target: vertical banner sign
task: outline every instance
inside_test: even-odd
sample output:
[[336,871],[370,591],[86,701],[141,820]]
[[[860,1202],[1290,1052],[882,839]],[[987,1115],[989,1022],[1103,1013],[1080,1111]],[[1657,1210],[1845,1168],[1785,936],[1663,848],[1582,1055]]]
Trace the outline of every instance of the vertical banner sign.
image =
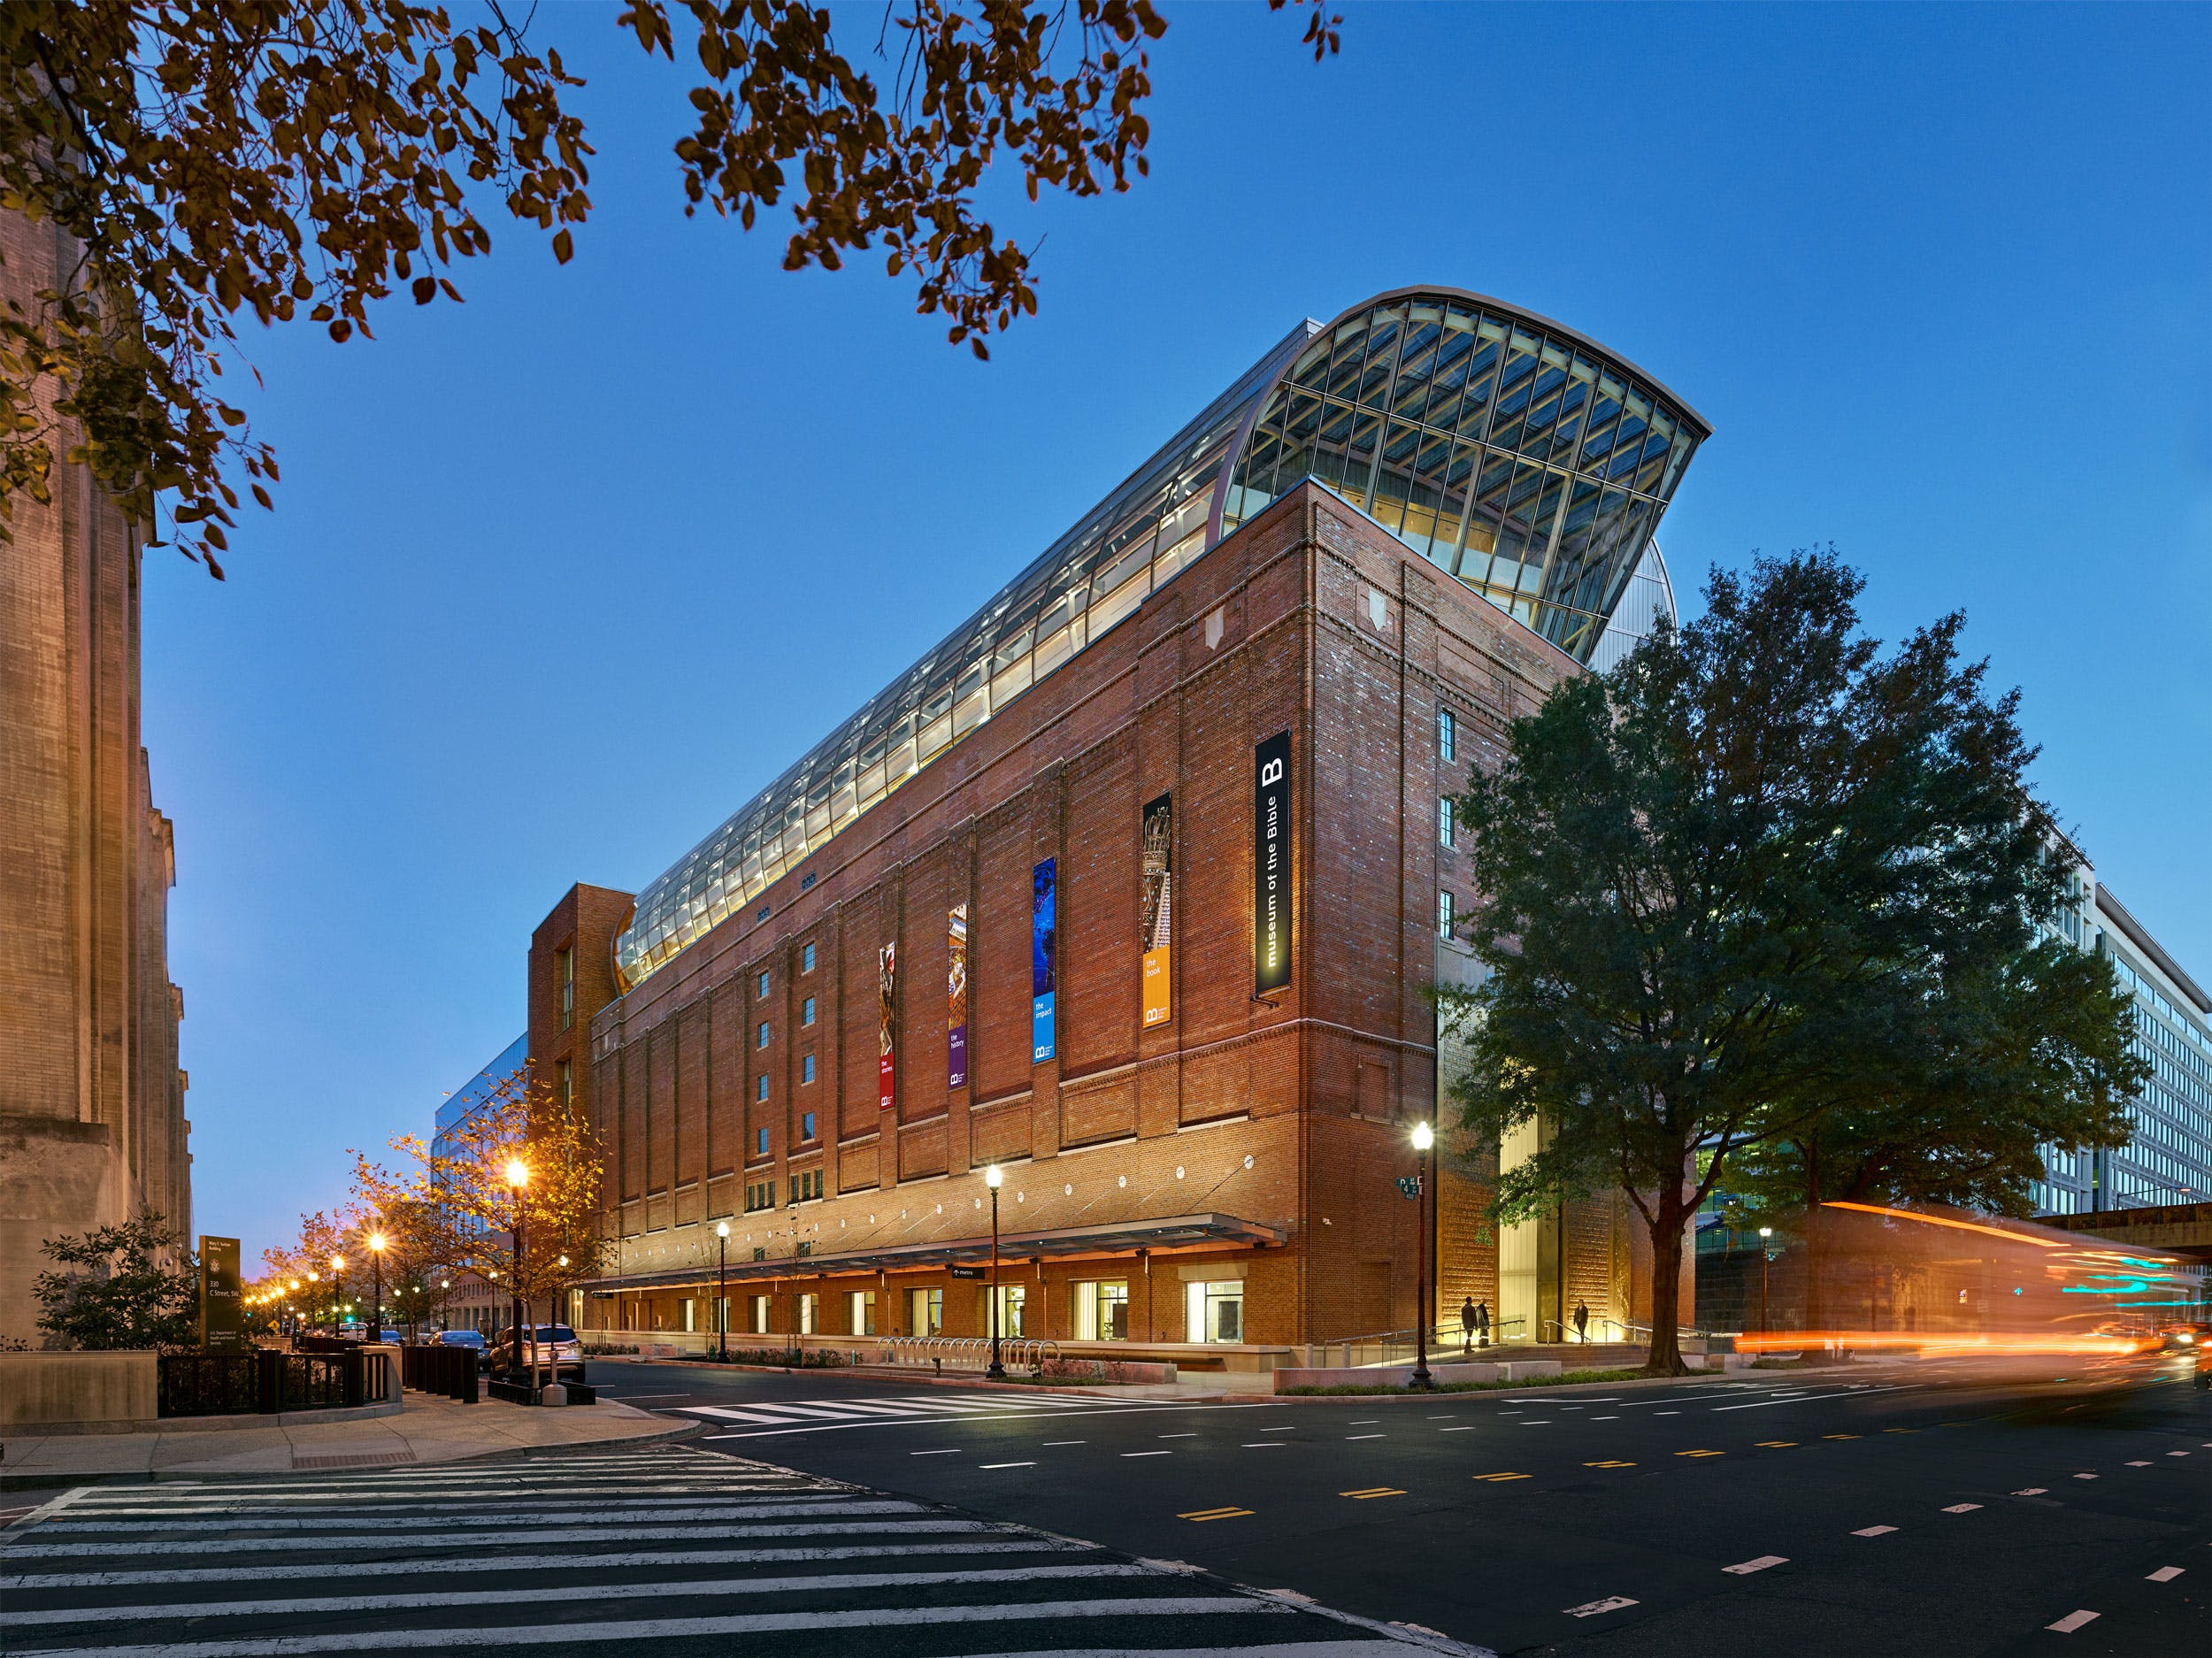
[[949,907],[948,923],[948,1030],[949,1046],[948,1087],[956,1090],[967,1085],[968,984],[968,905],[964,902]]
[[241,1350],[247,1345],[243,1335],[240,1264],[241,1247],[239,1240],[203,1235],[200,1241],[201,1347],[211,1351]]
[[895,1054],[896,984],[896,947],[895,941],[882,946],[879,951],[879,1110],[892,1110],[895,1101]]
[[1254,884],[1254,954],[1256,989],[1261,994],[1286,987],[1291,978],[1291,910],[1293,854],[1290,784],[1286,768],[1291,750],[1287,730],[1257,744],[1255,752]]
[[1048,859],[1035,866],[1033,872],[1033,1063],[1052,1059],[1056,1054],[1055,1021],[1056,965],[1056,859]]
[[1171,1017],[1171,879],[1172,816],[1171,795],[1164,794],[1144,807],[1141,823],[1141,871],[1142,882],[1141,982],[1142,1025],[1147,1028],[1166,1022]]

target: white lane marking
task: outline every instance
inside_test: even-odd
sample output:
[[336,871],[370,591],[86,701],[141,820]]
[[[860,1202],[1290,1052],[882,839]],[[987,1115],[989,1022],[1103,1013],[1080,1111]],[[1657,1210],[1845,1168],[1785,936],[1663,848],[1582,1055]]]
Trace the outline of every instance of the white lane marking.
[[1747,1575],[1760,1571],[1787,1562],[1787,1557],[1770,1555],[1763,1555],[1748,1561],[1723,1568],[1724,1572],[1734,1575]]
[[[236,1507],[304,1507],[315,1504],[434,1503],[444,1498],[457,1498],[463,1488],[449,1484],[417,1485],[398,1484],[352,1486],[264,1484],[257,1487],[218,1488],[179,1485],[173,1495],[142,1491],[109,1493],[103,1501],[75,1505],[83,1513],[117,1513],[138,1510],[172,1512],[195,1509],[220,1513]],[[487,1481],[480,1486],[467,1486],[470,1500],[446,1506],[480,1507],[486,1496],[526,1500],[534,1498],[635,1493],[641,1478],[651,1478],[656,1490],[709,1493],[805,1489],[804,1482],[734,1472],[725,1478],[687,1470],[680,1473],[647,1470],[618,1479],[583,1481]]]
[[1177,1432],[1179,1433],[1161,1434],[1155,1437],[1164,1439],[1199,1437],[1195,1432]]
[[1582,1618],[1632,1607],[1639,1604],[1638,1600],[1624,1596],[1616,1595],[1573,1608],[1564,1609],[1564,1615]]
[[2132,1468],[2139,1468],[2148,1467],[2154,1464],[2148,1461],[2129,1461],[2124,1465]]
[[692,1396],[692,1393],[610,1393],[602,1388],[595,1391],[601,1396],[627,1401],[642,1399],[685,1398]]
[[788,1416],[773,1416],[757,1411],[715,1406],[688,1406],[680,1408],[684,1413],[708,1416],[718,1420],[756,1424],[791,1421]]
[[1528,1419],[1517,1425],[1550,1425],[1550,1419]]
[[1345,1436],[1347,1441],[1372,1439],[1386,1437],[1384,1434],[1378,1433],[1366,1435]]
[[[307,1517],[236,1516],[159,1520],[159,1530],[165,1537],[258,1531],[301,1535],[374,1527],[391,1531],[461,1531],[499,1529],[516,1520],[527,1525],[576,1524],[590,1521],[670,1524],[704,1519],[731,1520],[917,1511],[911,1507],[892,1510],[833,1501],[833,1493],[823,1493],[803,1506],[783,1503],[675,1503],[617,1508],[532,1508],[518,1515],[420,1516],[411,1515],[362,1514]],[[141,1532],[144,1527],[103,1521],[58,1523],[41,1527],[41,1533]],[[135,1546],[127,1539],[88,1547],[125,1548]]]
[[[1290,1608],[1269,1601],[1240,1597],[1188,1595],[1148,1600],[1125,1598],[849,1610],[823,1608],[766,1614],[537,1624],[509,1623],[472,1628],[380,1630],[104,1648],[109,1658],[273,1658],[281,1654],[403,1648],[427,1651],[580,1642],[642,1642],[721,1635],[752,1635],[830,1628],[856,1629],[918,1623],[942,1624],[1138,1616],[1192,1616],[1220,1613],[1279,1614]],[[58,1652],[19,1652],[15,1658],[62,1658]],[[653,1585],[655,1593],[665,1593],[667,1585]]]
[[2169,1582],[2183,1574],[2185,1569],[2172,1566],[2160,1568],[2147,1575],[2147,1581],[2160,1583]]
[[943,1449],[937,1449],[909,1452],[910,1456],[930,1456],[933,1455],[956,1454],[960,1447],[949,1447]]
[[2009,1494],[2019,1496],[2032,1496],[2046,1494],[2048,1488],[2041,1487],[2028,1487],[2015,1491]]
[[1278,1440],[1243,1443],[1240,1448],[1280,1448],[1287,1442]]
[[1893,1525],[1878,1524],[1854,1531],[1851,1534],[1857,1537],[1869,1538],[1892,1533],[1897,1530]]
[[2185,1457],[2191,1454],[2185,1450],[2177,1450],[2165,1453],[2170,1457]]
[[1961,1503],[1946,1507],[1940,1511],[1950,1514],[1962,1514],[1979,1510],[1984,1506],[1978,1503]]
[[1679,1410],[1666,1410],[1654,1413],[1655,1416],[1671,1416],[1684,1414]]
[[[1065,1416],[1071,1413],[1066,1406],[1040,1410],[1002,1409],[984,1416],[910,1417],[901,1423],[888,1419],[810,1424],[803,1425],[754,1428],[741,1433],[709,1436],[722,1439],[787,1437],[872,1426],[926,1424],[931,1422],[981,1420],[1013,1421],[1042,1416]],[[1239,1410],[1280,1408],[1259,1404],[1194,1404],[1139,1405],[1116,1401],[1092,1401],[1079,1414],[1116,1415],[1178,1413],[1196,1410]]]
[[1033,1467],[1036,1465],[1033,1461],[1023,1461],[977,1465],[982,1470],[996,1470]]
[[2098,1617],[2100,1614],[2093,1610],[2078,1609],[2045,1626],[2048,1630],[2059,1632],[2073,1632]]
[[2093,1480],[2099,1478],[2096,1473],[2076,1473],[2073,1478],[2078,1480]]
[[1590,1421],[1605,1421],[1620,1419],[1617,1414],[1610,1414],[1603,1416],[1589,1418]]
[[1345,1425],[1377,1425],[1380,1419],[1353,1419]]
[[1440,1429],[1437,1431],[1444,1433],[1478,1431],[1474,1425],[1463,1425]]
[[[420,1577],[426,1570],[471,1575],[572,1570],[580,1564],[609,1569],[637,1566],[741,1565],[940,1555],[1072,1551],[1089,1546],[1053,1539],[964,1537],[955,1541],[687,1550],[655,1549],[642,1552],[491,1555],[440,1558],[433,1563],[416,1559],[256,1566],[250,1570],[256,1581],[318,1579],[332,1577]],[[238,1569],[226,1567],[45,1573],[0,1577],[0,1591],[238,1582]]]
[[1045,1447],[1080,1446],[1087,1444],[1087,1441],[1077,1440],[1041,1442]]
[[1831,1393],[1795,1395],[1713,1408],[1716,1412],[1760,1408],[1784,1403],[1807,1402],[1847,1396],[1859,1397],[1875,1393],[1903,1390],[1901,1385],[1897,1386],[1850,1389]]
[[[937,1582],[982,1584],[1151,1576],[1145,1567],[1116,1562],[1042,1565],[952,1571],[846,1573],[817,1576],[685,1581],[678,1593],[708,1595],[797,1593],[814,1585],[825,1590],[902,1587]],[[328,1596],[252,1600],[202,1601],[169,1606],[114,1604],[11,1613],[11,1623],[21,1625],[298,1614],[330,1608]],[[400,1608],[508,1604],[540,1599],[620,1600],[665,1597],[675,1585],[661,1583],[533,1585],[516,1588],[397,1593],[379,1597],[381,1606]]]
[[[977,1532],[995,1529],[987,1523],[978,1521],[903,1517],[889,1521],[844,1521],[704,1526],[695,1522],[622,1527],[529,1528],[518,1521],[515,1540],[527,1546],[556,1542],[606,1542],[868,1535],[916,1532]],[[268,1539],[227,1539],[189,1542],[162,1541],[150,1545],[162,1556],[223,1554],[272,1550]],[[110,1554],[123,1552],[119,1544],[10,1545],[10,1561],[81,1557],[90,1552]],[[411,1546],[381,1531],[317,1538],[317,1547],[327,1550]]]
[[1267,1427],[1258,1430],[1266,1432],[1292,1432],[1295,1431],[1296,1424],[1286,1425]]
[[1136,1458],[1172,1455],[1171,1452],[1162,1450],[1132,1453],[1124,1453],[1119,1455],[1125,1458]]

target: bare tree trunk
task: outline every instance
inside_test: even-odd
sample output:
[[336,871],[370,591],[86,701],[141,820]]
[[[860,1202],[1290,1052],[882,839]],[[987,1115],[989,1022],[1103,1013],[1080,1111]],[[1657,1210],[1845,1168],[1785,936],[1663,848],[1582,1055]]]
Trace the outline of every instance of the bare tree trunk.
[[1678,1181],[1664,1186],[1655,1194],[1648,1229],[1651,1240],[1651,1339],[1645,1375],[1672,1376],[1688,1373],[1678,1349],[1679,1287],[1685,1224],[1688,1214]]

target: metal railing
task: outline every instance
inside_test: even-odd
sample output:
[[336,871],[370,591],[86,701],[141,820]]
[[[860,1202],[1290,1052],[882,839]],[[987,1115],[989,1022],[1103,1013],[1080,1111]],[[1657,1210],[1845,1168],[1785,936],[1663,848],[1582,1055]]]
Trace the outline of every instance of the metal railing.
[[357,1348],[347,1353],[284,1353],[270,1348],[242,1353],[161,1354],[157,1361],[157,1415],[161,1417],[276,1413],[291,1410],[357,1408],[388,1395],[388,1355],[365,1352]]
[[[936,1336],[879,1337],[878,1362],[894,1365],[907,1363],[979,1371],[987,1368],[992,1343],[990,1338]],[[1025,1368],[1040,1374],[1046,1361],[1060,1357],[1059,1343],[1048,1339],[1002,1337],[999,1343],[1002,1363],[1010,1368]]]
[[480,1354],[473,1348],[453,1346],[406,1346],[400,1348],[403,1386],[410,1389],[442,1394],[461,1403],[480,1403]]
[[[1333,1339],[1311,1344],[1316,1364],[1326,1368],[1362,1368],[1412,1362],[1417,1353],[1415,1327]],[[1455,1321],[1435,1325],[1428,1334],[1427,1349],[1432,1361],[1460,1350],[1468,1337]],[[1508,1340],[1507,1329],[1527,1322],[1518,1316],[1492,1321],[1487,1345],[1495,1347]]]

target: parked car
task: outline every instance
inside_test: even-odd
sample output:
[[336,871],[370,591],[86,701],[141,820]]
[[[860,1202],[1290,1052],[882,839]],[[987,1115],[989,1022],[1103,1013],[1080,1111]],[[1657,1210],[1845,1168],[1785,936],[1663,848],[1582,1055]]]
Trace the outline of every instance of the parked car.
[[[586,1379],[585,1359],[580,1341],[572,1328],[564,1325],[526,1326],[521,1344],[524,1366],[553,1367],[558,1379],[581,1382]],[[511,1328],[494,1337],[490,1344],[496,1360],[502,1362],[513,1352],[517,1340]]]
[[472,1348],[482,1354],[487,1348],[486,1339],[480,1332],[472,1329],[442,1331],[435,1339],[436,1345]]

